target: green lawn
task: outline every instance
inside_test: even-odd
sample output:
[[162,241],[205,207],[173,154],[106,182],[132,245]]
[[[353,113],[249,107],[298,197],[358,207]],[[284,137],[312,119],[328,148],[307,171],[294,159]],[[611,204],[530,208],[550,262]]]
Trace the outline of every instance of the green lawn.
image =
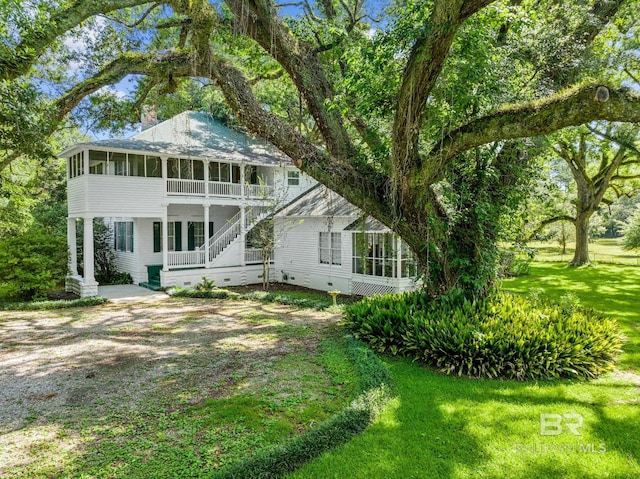
[[[521,383],[512,381],[475,380],[445,377],[405,360],[388,358],[387,363],[396,382],[398,395],[375,424],[357,438],[314,461],[291,476],[295,478],[341,477],[362,478],[575,478],[640,478],[640,355],[640,269],[610,265],[574,270],[563,265],[535,263],[529,276],[506,281],[505,288],[523,293],[532,288],[542,288],[549,297],[558,297],[570,291],[576,294],[584,304],[608,311],[619,318],[622,330],[628,339],[617,371],[595,381],[552,381]],[[561,435],[540,435],[540,414],[578,414],[584,419],[579,436],[572,434],[566,424],[577,420],[575,415],[567,418]]]
[[[595,263],[640,266],[640,251],[629,251],[622,249],[622,238],[601,238],[595,240],[589,244],[589,254],[591,261]],[[553,262],[569,262],[573,257],[575,246],[575,242],[568,242],[565,254],[562,254],[562,249],[557,242],[545,242],[533,241],[527,245],[535,249],[539,252],[536,256],[536,261]]]

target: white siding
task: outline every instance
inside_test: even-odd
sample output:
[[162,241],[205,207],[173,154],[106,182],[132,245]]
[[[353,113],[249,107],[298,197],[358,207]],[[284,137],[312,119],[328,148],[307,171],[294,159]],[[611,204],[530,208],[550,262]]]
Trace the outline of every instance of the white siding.
[[86,181],[86,174],[69,180],[67,183],[68,211],[69,216],[82,215],[86,210],[86,197],[85,193]]
[[138,283],[146,280],[146,271],[143,277],[140,275],[138,255],[143,244],[143,240],[140,236],[140,230],[139,221],[133,218],[127,217],[109,217],[104,219],[104,223],[111,229],[112,235],[112,241],[111,246],[113,246],[114,222],[125,222],[134,221],[134,230],[133,234],[134,238],[134,243],[133,252],[115,251],[118,272],[125,272],[131,274],[134,283]]
[[135,221],[134,228],[134,242],[135,244],[134,251],[137,257],[136,271],[135,275],[131,273],[135,283],[147,282],[148,278],[147,265],[162,265],[162,252],[153,252],[153,223],[162,221],[160,218],[139,218]]
[[120,176],[98,175],[88,175],[88,181],[89,195],[87,207],[87,213],[96,216],[155,216],[160,217],[163,211],[162,205],[164,194],[165,183],[163,179],[157,178],[144,178]]
[[[203,268],[197,269],[161,272],[161,283],[163,287],[177,286],[192,287],[201,282],[203,276],[215,281],[216,286],[223,287],[258,283],[262,282],[262,265],[252,265],[241,267],[226,267],[205,269]],[[274,278],[273,271],[270,271],[270,278]]]
[[287,202],[297,197],[317,184],[317,181],[308,175],[300,171],[299,186],[290,186],[287,182],[287,177],[288,171],[299,171],[298,169],[290,167],[288,168],[282,167],[274,170],[274,182],[275,196],[279,199],[281,199]]
[[[341,231],[352,222],[353,218],[340,217],[328,218],[303,218],[300,224],[300,218],[277,218],[276,223],[276,248],[274,264],[274,269],[279,280],[286,282],[324,291],[339,290],[344,293],[349,293],[349,281],[351,277],[351,233]],[[333,265],[321,264],[319,260],[319,232],[340,232],[342,249],[341,259],[342,265]]]

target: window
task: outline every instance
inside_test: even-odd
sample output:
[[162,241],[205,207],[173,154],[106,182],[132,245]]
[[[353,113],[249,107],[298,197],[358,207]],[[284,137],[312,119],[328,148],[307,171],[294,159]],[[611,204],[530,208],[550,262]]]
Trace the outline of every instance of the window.
[[326,264],[341,265],[341,233],[319,232],[319,260],[320,264]]
[[[93,175],[109,175],[162,178],[162,163],[160,158],[156,156],[147,156],[140,154],[88,150],[89,162],[89,173]],[[169,174],[171,174],[171,166],[169,166]],[[82,170],[85,170],[83,165]]]
[[300,183],[300,172],[291,170],[287,172],[287,184],[290,186],[298,186]]
[[69,178],[73,178],[84,174],[84,162],[83,153],[79,153],[72,156],[68,159],[68,168]]
[[103,174],[107,174],[107,152],[101,151],[89,150],[88,154],[89,158],[89,173],[102,175]]
[[109,162],[112,174],[122,176],[128,175],[127,166],[127,155],[124,153],[119,153],[111,152],[109,155]]
[[219,168],[220,166],[218,162],[210,162],[209,165],[209,180],[217,182],[220,181],[220,173]]
[[[168,251],[181,251],[181,222],[168,222]],[[154,252],[162,252],[162,222],[153,222],[153,236]]]
[[240,167],[239,165],[232,165],[232,182],[238,184],[239,184],[241,180],[241,176]]
[[148,156],[146,158],[146,176],[151,177],[162,178],[162,165],[160,157]]
[[416,260],[406,244],[390,233],[354,233],[352,249],[352,272],[359,274],[387,277],[398,277],[398,264],[400,277],[415,277],[418,273]]
[[129,174],[132,176],[145,177],[145,156],[136,154],[128,154],[129,170]]
[[188,250],[193,251],[200,248],[204,245],[204,222],[188,222]]
[[229,183],[231,179],[230,176],[230,165],[226,163],[221,163],[220,166],[220,172],[219,181]]
[[133,252],[134,236],[134,229],[133,222],[115,222],[114,225],[115,234],[114,235],[114,248],[116,251],[127,252]]

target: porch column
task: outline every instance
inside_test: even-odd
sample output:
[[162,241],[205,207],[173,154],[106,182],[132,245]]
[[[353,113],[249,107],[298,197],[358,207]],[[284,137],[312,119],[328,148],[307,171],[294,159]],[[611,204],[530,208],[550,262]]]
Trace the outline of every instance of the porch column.
[[76,228],[76,218],[68,218],[67,223],[67,244],[69,252],[69,261],[68,265],[71,276],[75,276],[78,274],[77,261],[77,251]]
[[162,235],[162,264],[163,262],[162,271],[169,271],[168,265],[169,261],[168,260],[168,245],[169,247],[168,240],[168,221],[167,206],[164,207],[164,212],[162,216],[162,229],[161,227]]
[[209,160],[204,160],[204,188],[205,198],[209,197]]
[[244,202],[246,196],[245,191],[246,187],[245,180],[245,167],[244,162],[241,162],[240,167],[240,174],[241,194],[241,200]]
[[83,248],[84,278],[84,284],[89,285],[95,284],[94,269],[94,245],[93,222],[93,217],[89,216],[84,217],[84,244]]
[[240,232],[241,258],[241,264],[243,267],[246,263],[245,259],[246,241],[246,231],[245,227],[246,209],[246,205],[243,200],[240,209],[240,219],[241,223],[240,228],[241,228]]
[[167,158],[168,157],[165,156],[161,157],[161,164],[162,178],[166,180],[168,177]]
[[209,219],[210,212],[210,208],[209,204],[205,203],[204,206],[204,241],[205,263],[205,267],[208,268],[210,267],[209,254],[209,249],[210,245],[209,244],[210,240],[209,233],[209,227],[210,217]]
[[83,170],[82,174],[84,175],[88,175],[89,173],[89,150],[84,150],[83,153]]

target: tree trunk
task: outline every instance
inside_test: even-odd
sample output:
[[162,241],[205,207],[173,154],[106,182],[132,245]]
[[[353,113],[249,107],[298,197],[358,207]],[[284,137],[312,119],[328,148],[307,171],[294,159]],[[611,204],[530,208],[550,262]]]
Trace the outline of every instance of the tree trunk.
[[575,267],[590,264],[588,245],[589,233],[588,235],[589,225],[589,221],[592,213],[584,212],[577,215],[575,222],[576,236],[576,246],[573,260],[568,265]]

